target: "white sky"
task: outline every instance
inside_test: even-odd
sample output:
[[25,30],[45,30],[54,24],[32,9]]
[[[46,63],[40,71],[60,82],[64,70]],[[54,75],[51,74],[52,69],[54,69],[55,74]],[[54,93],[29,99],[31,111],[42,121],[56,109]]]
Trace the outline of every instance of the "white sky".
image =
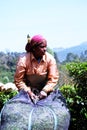
[[50,48],[54,48],[56,47],[58,48],[63,47],[65,48],[81,44],[82,42],[87,41],[87,0],[0,0],[0,51],[15,51],[19,52],[21,51],[25,51],[25,47],[27,40],[27,34],[29,33],[31,37],[34,35],[39,34],[43,35],[47,40],[48,41],[48,45]]

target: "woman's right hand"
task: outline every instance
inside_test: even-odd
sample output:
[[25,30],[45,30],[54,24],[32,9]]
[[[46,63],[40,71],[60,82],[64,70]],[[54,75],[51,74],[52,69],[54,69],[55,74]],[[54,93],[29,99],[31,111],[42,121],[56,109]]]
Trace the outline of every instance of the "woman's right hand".
[[30,87],[27,87],[23,89],[29,94],[29,95],[32,100],[36,99],[38,97],[32,92]]
[[27,91],[27,92],[32,100],[38,99],[37,98],[37,96],[31,91]]
[[32,92],[30,87],[26,87],[28,88],[25,88],[25,90],[28,94],[33,102],[33,103],[37,104],[36,103],[39,99],[39,97]]

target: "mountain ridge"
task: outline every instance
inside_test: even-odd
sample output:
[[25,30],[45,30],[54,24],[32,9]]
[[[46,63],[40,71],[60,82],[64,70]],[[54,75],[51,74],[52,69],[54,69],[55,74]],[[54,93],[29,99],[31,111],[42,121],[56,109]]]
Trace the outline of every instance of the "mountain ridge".
[[53,51],[56,53],[59,60],[61,62],[65,60],[68,53],[71,53],[79,55],[86,50],[87,50],[87,41],[84,42],[79,45],[73,46],[74,47],[64,48],[53,48]]

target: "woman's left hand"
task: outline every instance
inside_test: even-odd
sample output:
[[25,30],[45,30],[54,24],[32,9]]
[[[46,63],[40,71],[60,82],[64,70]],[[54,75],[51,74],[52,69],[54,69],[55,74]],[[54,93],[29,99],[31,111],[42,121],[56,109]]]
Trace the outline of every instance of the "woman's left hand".
[[39,95],[39,99],[43,99],[47,97],[47,93],[46,92],[42,90]]

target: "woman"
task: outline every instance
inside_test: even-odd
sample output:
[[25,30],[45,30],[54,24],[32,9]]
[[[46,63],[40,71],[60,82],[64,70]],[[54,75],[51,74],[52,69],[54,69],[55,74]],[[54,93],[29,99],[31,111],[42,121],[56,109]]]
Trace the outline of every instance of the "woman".
[[[54,87],[58,84],[57,83],[59,76],[57,68],[56,62],[52,55],[47,52],[46,51],[47,45],[47,41],[40,35],[34,35],[36,36],[32,37],[31,41],[28,43],[27,44],[25,48],[27,52],[26,54],[25,54],[21,57],[20,58],[18,62],[16,71],[15,76],[15,83],[19,90],[23,89],[25,91],[29,94],[30,98],[34,100],[35,99],[39,98],[40,99],[45,98],[49,93],[53,91]],[[36,94],[35,94],[33,90],[35,90],[36,92]],[[39,92],[38,94],[40,95],[37,95],[37,90]]]
[[[47,47],[47,42],[45,38],[40,35],[36,35],[29,39],[28,38],[28,42],[25,47],[26,53],[19,57],[14,78],[14,81],[19,91],[19,94],[17,95],[7,103],[7,105],[2,112],[2,119],[3,119],[5,115],[6,122],[3,123],[3,120],[2,123],[2,130],[7,130],[6,127],[13,130],[13,128],[18,129],[18,130],[25,129],[28,127],[27,129],[30,130],[57,130],[68,130],[70,117],[68,109],[67,109],[65,101],[59,90],[55,90],[55,88],[58,82],[59,77],[59,73],[57,67],[56,61],[53,56],[46,51]],[[12,123],[12,124],[9,125],[9,119],[11,119]],[[13,111],[9,111],[9,108],[12,108]],[[13,120],[16,119],[16,122]],[[7,115],[5,114],[8,113]]]

